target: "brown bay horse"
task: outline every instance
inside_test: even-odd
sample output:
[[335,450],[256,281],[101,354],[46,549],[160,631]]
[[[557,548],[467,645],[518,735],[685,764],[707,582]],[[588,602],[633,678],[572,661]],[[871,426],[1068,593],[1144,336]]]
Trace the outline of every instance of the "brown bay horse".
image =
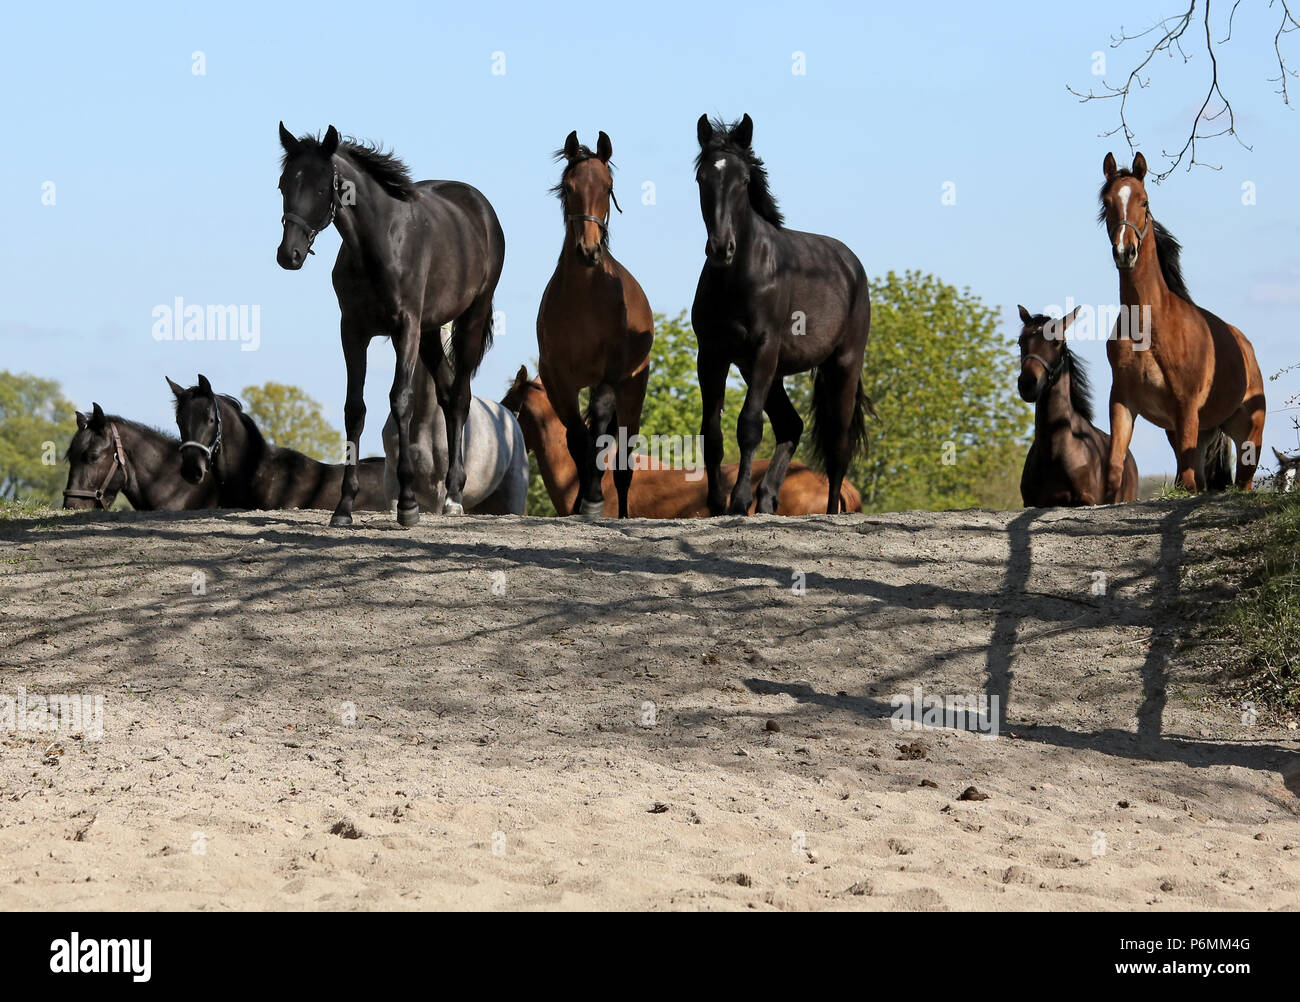
[[[526,369],[522,366],[502,403],[518,414],[528,448],[535,454],[548,494],[558,513],[570,510],[578,493],[578,471],[567,450],[565,428],[553,408],[541,379],[529,380]],[[655,466],[651,457],[637,455],[640,463],[628,494],[629,518],[709,518],[708,483],[701,469],[693,481],[688,470]],[[793,462],[779,492],[776,515],[824,514],[829,483],[827,476],[803,465]],[[857,488],[845,481],[842,488],[846,512],[859,512],[863,509]],[[604,500],[606,517],[617,514],[616,499],[609,490],[613,471],[604,471]],[[755,459],[751,475],[755,488],[767,471],[770,459]],[[730,490],[736,479],[738,464],[722,465],[721,475]]]
[[[1106,348],[1113,379],[1110,401],[1111,441],[1107,472],[1106,501],[1117,500],[1124,480],[1124,460],[1138,415],[1165,429],[1177,461],[1177,483],[1191,493],[1215,485],[1216,470],[1207,471],[1206,454],[1217,445],[1220,431],[1237,444],[1236,486],[1249,491],[1258,465],[1266,410],[1263,381],[1252,347],[1241,331],[1192,302],[1180,271],[1180,244],[1152,215],[1144,182],[1148,165],[1139,151],[1130,170],[1117,168],[1113,154],[1105,156],[1100,218],[1106,225],[1112,256],[1118,270],[1123,310]],[[1136,325],[1149,326],[1139,335]]]
[[[1023,306],[1018,307],[1023,326],[1019,341],[1022,364],[1017,388],[1022,399],[1035,404],[1034,437],[1022,472],[1021,493],[1026,508],[1090,506],[1103,503],[1111,437],[1093,424],[1093,410],[1086,370],[1070,349],[1065,334],[1078,315],[1078,308],[1060,320],[1032,314]],[[1131,453],[1125,452],[1122,482],[1114,501],[1122,502],[1137,500],[1138,470]]]
[[[612,147],[609,137],[600,131],[596,152],[579,143],[575,130],[554,157],[567,163],[554,190],[562,204],[566,234],[560,257],[542,298],[537,321],[540,371],[566,431],[567,448],[579,473],[579,491],[563,514],[600,515],[606,511],[598,439],[605,434],[618,439],[620,426],[630,441],[638,432],[649,372],[648,356],[653,339],[653,316],[645,294],[633,276],[609,252],[609,220],[611,200],[616,208],[610,162]],[[613,477],[619,517],[628,517],[628,491],[634,474],[630,463],[616,462]],[[579,405],[579,391],[591,388],[586,420]]]

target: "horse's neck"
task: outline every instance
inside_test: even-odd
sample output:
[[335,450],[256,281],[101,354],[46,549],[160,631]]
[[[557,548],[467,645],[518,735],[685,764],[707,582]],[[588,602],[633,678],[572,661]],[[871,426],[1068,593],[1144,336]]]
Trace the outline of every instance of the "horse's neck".
[[1071,373],[1068,365],[1047,392],[1038,399],[1035,410],[1035,438],[1045,441],[1055,434],[1071,429],[1074,423],[1076,413],[1073,407],[1071,397]]
[[1127,271],[1120,271],[1120,285],[1121,303],[1125,306],[1150,306],[1153,311],[1163,306],[1167,298],[1172,295],[1164,279],[1159,261],[1154,232],[1149,239],[1144,240],[1134,267]]
[[558,513],[564,515],[571,511],[577,494],[578,482],[578,471],[561,435],[555,432],[561,421],[547,402],[546,406],[535,405],[530,407],[526,401],[520,411],[519,420],[527,436],[531,424],[534,439],[540,444],[534,451],[547,493]]
[[381,224],[381,213],[398,201],[368,174],[342,155],[335,154],[333,162],[339,176],[341,190],[351,186],[352,197],[338,207],[334,221],[343,241],[364,260],[370,260],[390,244],[389,227]]
[[257,449],[258,443],[249,434],[244,422],[242,413],[223,399],[218,398],[221,421],[221,446],[214,461],[219,474],[223,496],[227,498],[245,493],[249,490],[252,481],[267,460],[270,450],[265,448]]
[[122,492],[135,510],[155,510],[159,502],[154,488],[173,478],[179,478],[179,443],[170,441],[164,436],[149,429],[129,423],[116,422],[127,462]]

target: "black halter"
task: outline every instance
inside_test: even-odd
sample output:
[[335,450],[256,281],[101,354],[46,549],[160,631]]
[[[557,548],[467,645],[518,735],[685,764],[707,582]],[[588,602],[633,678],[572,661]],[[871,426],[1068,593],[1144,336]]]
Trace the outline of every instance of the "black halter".
[[[93,500],[97,508],[107,510],[108,505],[105,501],[111,484],[120,467],[124,476],[124,486],[129,476],[129,472],[126,454],[116,427],[114,423],[109,422],[107,426],[113,443],[113,462],[100,487],[92,491],[81,489],[65,489],[63,493],[65,502],[70,498],[79,498]],[[116,497],[117,491],[112,492]]]
[[314,225],[297,214],[286,212],[282,215],[281,223],[292,222],[304,230],[307,236],[307,254],[313,254],[312,245],[317,235],[329,227],[333,222],[340,203],[339,194],[340,178],[337,170],[334,170],[332,179],[331,196],[326,218],[320,225]]
[[[608,241],[608,226],[609,218],[608,214],[604,220],[594,216],[578,214],[571,214],[565,213],[566,223],[572,221],[588,221],[596,223],[601,229],[602,241]],[[611,203],[621,214],[623,210],[618,202],[611,183],[610,195]],[[565,174],[579,163],[592,158],[588,156],[575,161],[566,168]]]
[[178,449],[183,450],[188,447],[196,448],[204,452],[214,476],[220,481],[219,471],[214,461],[222,445],[222,428],[219,401],[215,395],[212,398],[216,426],[214,436],[210,446],[193,440],[182,442]]
[[1068,364],[1070,357],[1070,353],[1063,348],[1060,358],[1054,366],[1049,364],[1045,359],[1038,355],[1033,353],[1026,354],[1022,361],[1032,359],[1039,361],[1046,371],[1046,379],[1043,387],[1044,391],[1051,388],[1059,378]]

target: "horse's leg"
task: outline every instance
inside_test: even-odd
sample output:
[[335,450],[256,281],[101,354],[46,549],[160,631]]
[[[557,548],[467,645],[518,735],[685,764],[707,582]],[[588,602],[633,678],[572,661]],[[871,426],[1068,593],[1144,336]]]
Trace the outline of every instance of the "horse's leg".
[[411,456],[410,423],[413,404],[415,367],[420,361],[419,354],[421,333],[418,314],[399,316],[399,329],[391,337],[396,356],[394,379],[390,392],[390,410],[397,429],[398,449],[397,478],[398,482],[397,519],[400,525],[408,528],[419,523],[419,507],[414,495],[414,469]]
[[824,363],[819,372],[824,374],[827,381],[826,391],[832,400],[838,399],[838,435],[830,441],[830,448],[826,450],[826,475],[829,483],[828,488],[827,514],[839,514],[843,508],[842,489],[843,478],[847,474],[851,451],[855,411],[858,405],[858,395],[862,362],[860,355],[855,363],[847,367],[832,360]]
[[454,323],[452,335],[453,371],[449,397],[443,404],[448,446],[448,462],[446,476],[446,495],[443,508],[443,514],[460,514],[464,513],[463,492],[466,479],[464,431],[467,423],[471,398],[470,377],[482,357],[488,339],[492,321],[492,302],[490,295],[475,301]]
[[740,458],[737,474],[727,511],[733,515],[747,515],[753,497],[752,466],[755,452],[762,440],[763,428],[763,409],[775,379],[779,352],[777,342],[773,339],[761,347],[749,369],[747,391],[737,423],[737,440],[740,450]]
[[578,487],[570,512],[558,511],[560,515],[577,515],[588,487],[589,470],[586,460],[590,435],[579,404],[577,390],[557,379],[549,372],[543,371],[540,375],[553,408],[565,429],[567,447],[578,474]]
[[368,338],[362,325],[345,315],[341,322],[341,338],[347,374],[347,385],[345,403],[345,430],[347,441],[347,450],[339,500],[329,524],[336,527],[351,525],[353,503],[359,489],[357,466],[360,454],[359,443],[363,430],[366,411],[364,391],[367,362]]
[[[1199,431],[1197,407],[1184,407],[1174,417],[1174,427],[1172,436],[1177,466],[1176,480],[1182,488],[1190,493],[1197,493],[1200,488],[1198,484],[1198,450]],[[1201,470],[1199,480],[1204,483],[1203,469]]]
[[1126,402],[1118,398],[1113,389],[1110,400],[1110,430],[1111,438],[1109,455],[1107,459],[1104,503],[1109,504],[1114,503],[1122,487],[1125,462],[1133,432],[1135,415]]
[[775,514],[778,506],[779,493],[786,476],[789,464],[803,431],[803,423],[784,388],[782,378],[776,377],[766,400],[766,411],[771,421],[776,441],[773,457],[757,491],[756,513]]
[[631,457],[622,455],[617,446],[613,454],[601,449],[599,442],[602,435],[611,434],[618,441],[618,430],[614,425],[616,410],[616,390],[609,382],[601,382],[591,388],[588,409],[588,422],[587,449],[580,466],[587,474],[580,489],[575,514],[600,517],[604,514],[602,452],[612,456],[615,463],[614,477],[619,478],[624,460],[631,464]]
[[701,346],[697,358],[697,373],[702,399],[701,436],[704,443],[704,454],[708,483],[708,506],[711,516],[721,515],[726,508],[727,496],[725,485],[721,480],[720,469],[724,449],[721,426],[721,413],[725,398],[726,381],[731,362],[719,354],[708,352]]
[[[639,433],[640,421],[649,375],[648,366],[622,383],[616,388],[615,409],[616,422],[626,429],[626,437],[629,442]],[[629,454],[629,463],[617,466],[613,475],[619,503],[619,518],[629,518],[628,496],[633,474],[633,461]]]

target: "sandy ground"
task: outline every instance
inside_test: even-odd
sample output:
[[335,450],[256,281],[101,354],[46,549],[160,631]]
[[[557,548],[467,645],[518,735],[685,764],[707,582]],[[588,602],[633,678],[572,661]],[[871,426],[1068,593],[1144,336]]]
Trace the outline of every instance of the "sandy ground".
[[[964,513],[631,523],[426,515],[417,530],[399,531],[390,515],[363,515],[353,531],[328,530],[323,513],[103,514],[0,523],[0,695],[73,693],[104,696],[103,735],[0,729],[0,908],[361,909],[459,908],[818,909],[1300,909],[1300,743],[1294,730],[1244,722],[1175,645],[1197,607],[1178,600],[1199,543],[1224,520],[1223,510],[1186,500],[1078,512]],[[897,731],[890,698],[919,686],[926,695],[998,694],[1006,718],[995,740],[958,727]]]

